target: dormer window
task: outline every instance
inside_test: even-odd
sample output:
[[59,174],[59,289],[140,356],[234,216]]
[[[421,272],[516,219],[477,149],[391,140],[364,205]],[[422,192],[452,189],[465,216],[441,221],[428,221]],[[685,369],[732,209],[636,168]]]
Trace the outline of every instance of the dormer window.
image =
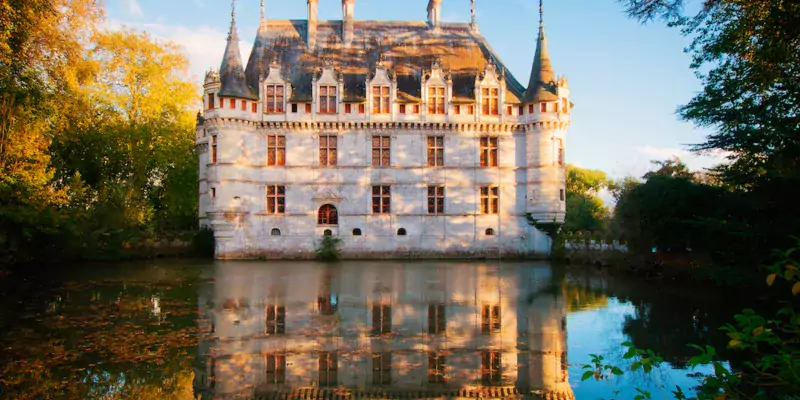
[[387,86],[373,86],[373,107],[372,114],[390,114],[390,88],[387,84]]
[[498,107],[498,103],[499,89],[495,88],[482,88],[482,115],[498,115],[499,111]]
[[320,105],[319,112],[323,114],[331,114],[336,113],[337,90],[336,86],[319,86],[319,103]]
[[267,85],[266,95],[267,111],[269,113],[284,113],[284,104],[285,100],[284,93],[284,85]]
[[429,87],[428,94],[428,113],[431,114],[441,115],[445,114],[445,89],[442,85],[437,87]]

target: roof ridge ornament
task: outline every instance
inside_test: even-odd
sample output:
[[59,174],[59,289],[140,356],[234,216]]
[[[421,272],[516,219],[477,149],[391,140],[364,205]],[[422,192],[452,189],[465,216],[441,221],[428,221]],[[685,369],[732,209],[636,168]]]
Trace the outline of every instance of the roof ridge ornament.
[[471,0],[471,12],[470,29],[473,31],[477,31],[476,13],[475,6],[475,0]]
[[265,20],[265,0],[261,0],[260,10],[261,14],[260,13],[260,18],[262,21]]
[[235,4],[236,0],[231,0],[231,5],[232,9],[231,14],[231,23],[228,35],[228,41],[239,41],[235,20],[236,13],[235,12]]

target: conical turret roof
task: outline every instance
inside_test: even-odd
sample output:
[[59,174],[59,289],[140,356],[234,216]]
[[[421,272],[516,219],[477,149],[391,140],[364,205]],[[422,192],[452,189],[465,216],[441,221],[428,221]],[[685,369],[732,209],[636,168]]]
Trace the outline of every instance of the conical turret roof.
[[526,102],[537,102],[554,101],[558,100],[557,89],[557,83],[555,73],[551,63],[548,49],[543,20],[543,13],[541,1],[540,2],[540,24],[536,50],[533,63],[528,86],[524,97]]
[[218,96],[242,98],[254,100],[257,100],[257,97],[246,84],[244,69],[239,48],[239,40],[235,23],[235,11],[232,11],[231,16],[232,18],[225,51],[219,72],[221,87]]

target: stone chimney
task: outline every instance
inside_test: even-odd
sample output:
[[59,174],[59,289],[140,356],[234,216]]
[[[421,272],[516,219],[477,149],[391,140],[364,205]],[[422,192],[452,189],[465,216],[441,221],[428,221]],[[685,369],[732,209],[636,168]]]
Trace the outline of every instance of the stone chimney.
[[345,47],[349,47],[353,41],[354,33],[354,6],[355,0],[342,0],[343,17],[342,18],[342,37],[343,43]]
[[429,4],[427,9],[428,13],[428,17],[427,18],[429,26],[434,29],[438,29],[440,27],[441,19],[441,8],[442,0],[429,0]]
[[317,33],[318,15],[318,0],[307,0],[308,6],[307,29],[307,37],[306,39],[308,48],[313,50],[316,46]]

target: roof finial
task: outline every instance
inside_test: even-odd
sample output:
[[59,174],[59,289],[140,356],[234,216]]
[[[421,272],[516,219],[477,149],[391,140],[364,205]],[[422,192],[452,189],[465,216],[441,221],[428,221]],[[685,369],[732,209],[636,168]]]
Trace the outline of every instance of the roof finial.
[[265,18],[265,1],[263,0],[261,0],[261,10],[260,8],[261,14],[261,20],[264,20]]
[[477,25],[476,24],[475,5],[475,0],[471,0],[471,18],[470,25],[471,29],[475,29]]
[[228,38],[229,41],[233,40],[234,41],[238,41],[238,36],[236,31],[235,18],[235,1],[237,0],[231,0],[232,7],[231,18],[231,24],[229,33]]
[[543,0],[540,0],[539,3],[540,24],[540,27],[543,26]]

